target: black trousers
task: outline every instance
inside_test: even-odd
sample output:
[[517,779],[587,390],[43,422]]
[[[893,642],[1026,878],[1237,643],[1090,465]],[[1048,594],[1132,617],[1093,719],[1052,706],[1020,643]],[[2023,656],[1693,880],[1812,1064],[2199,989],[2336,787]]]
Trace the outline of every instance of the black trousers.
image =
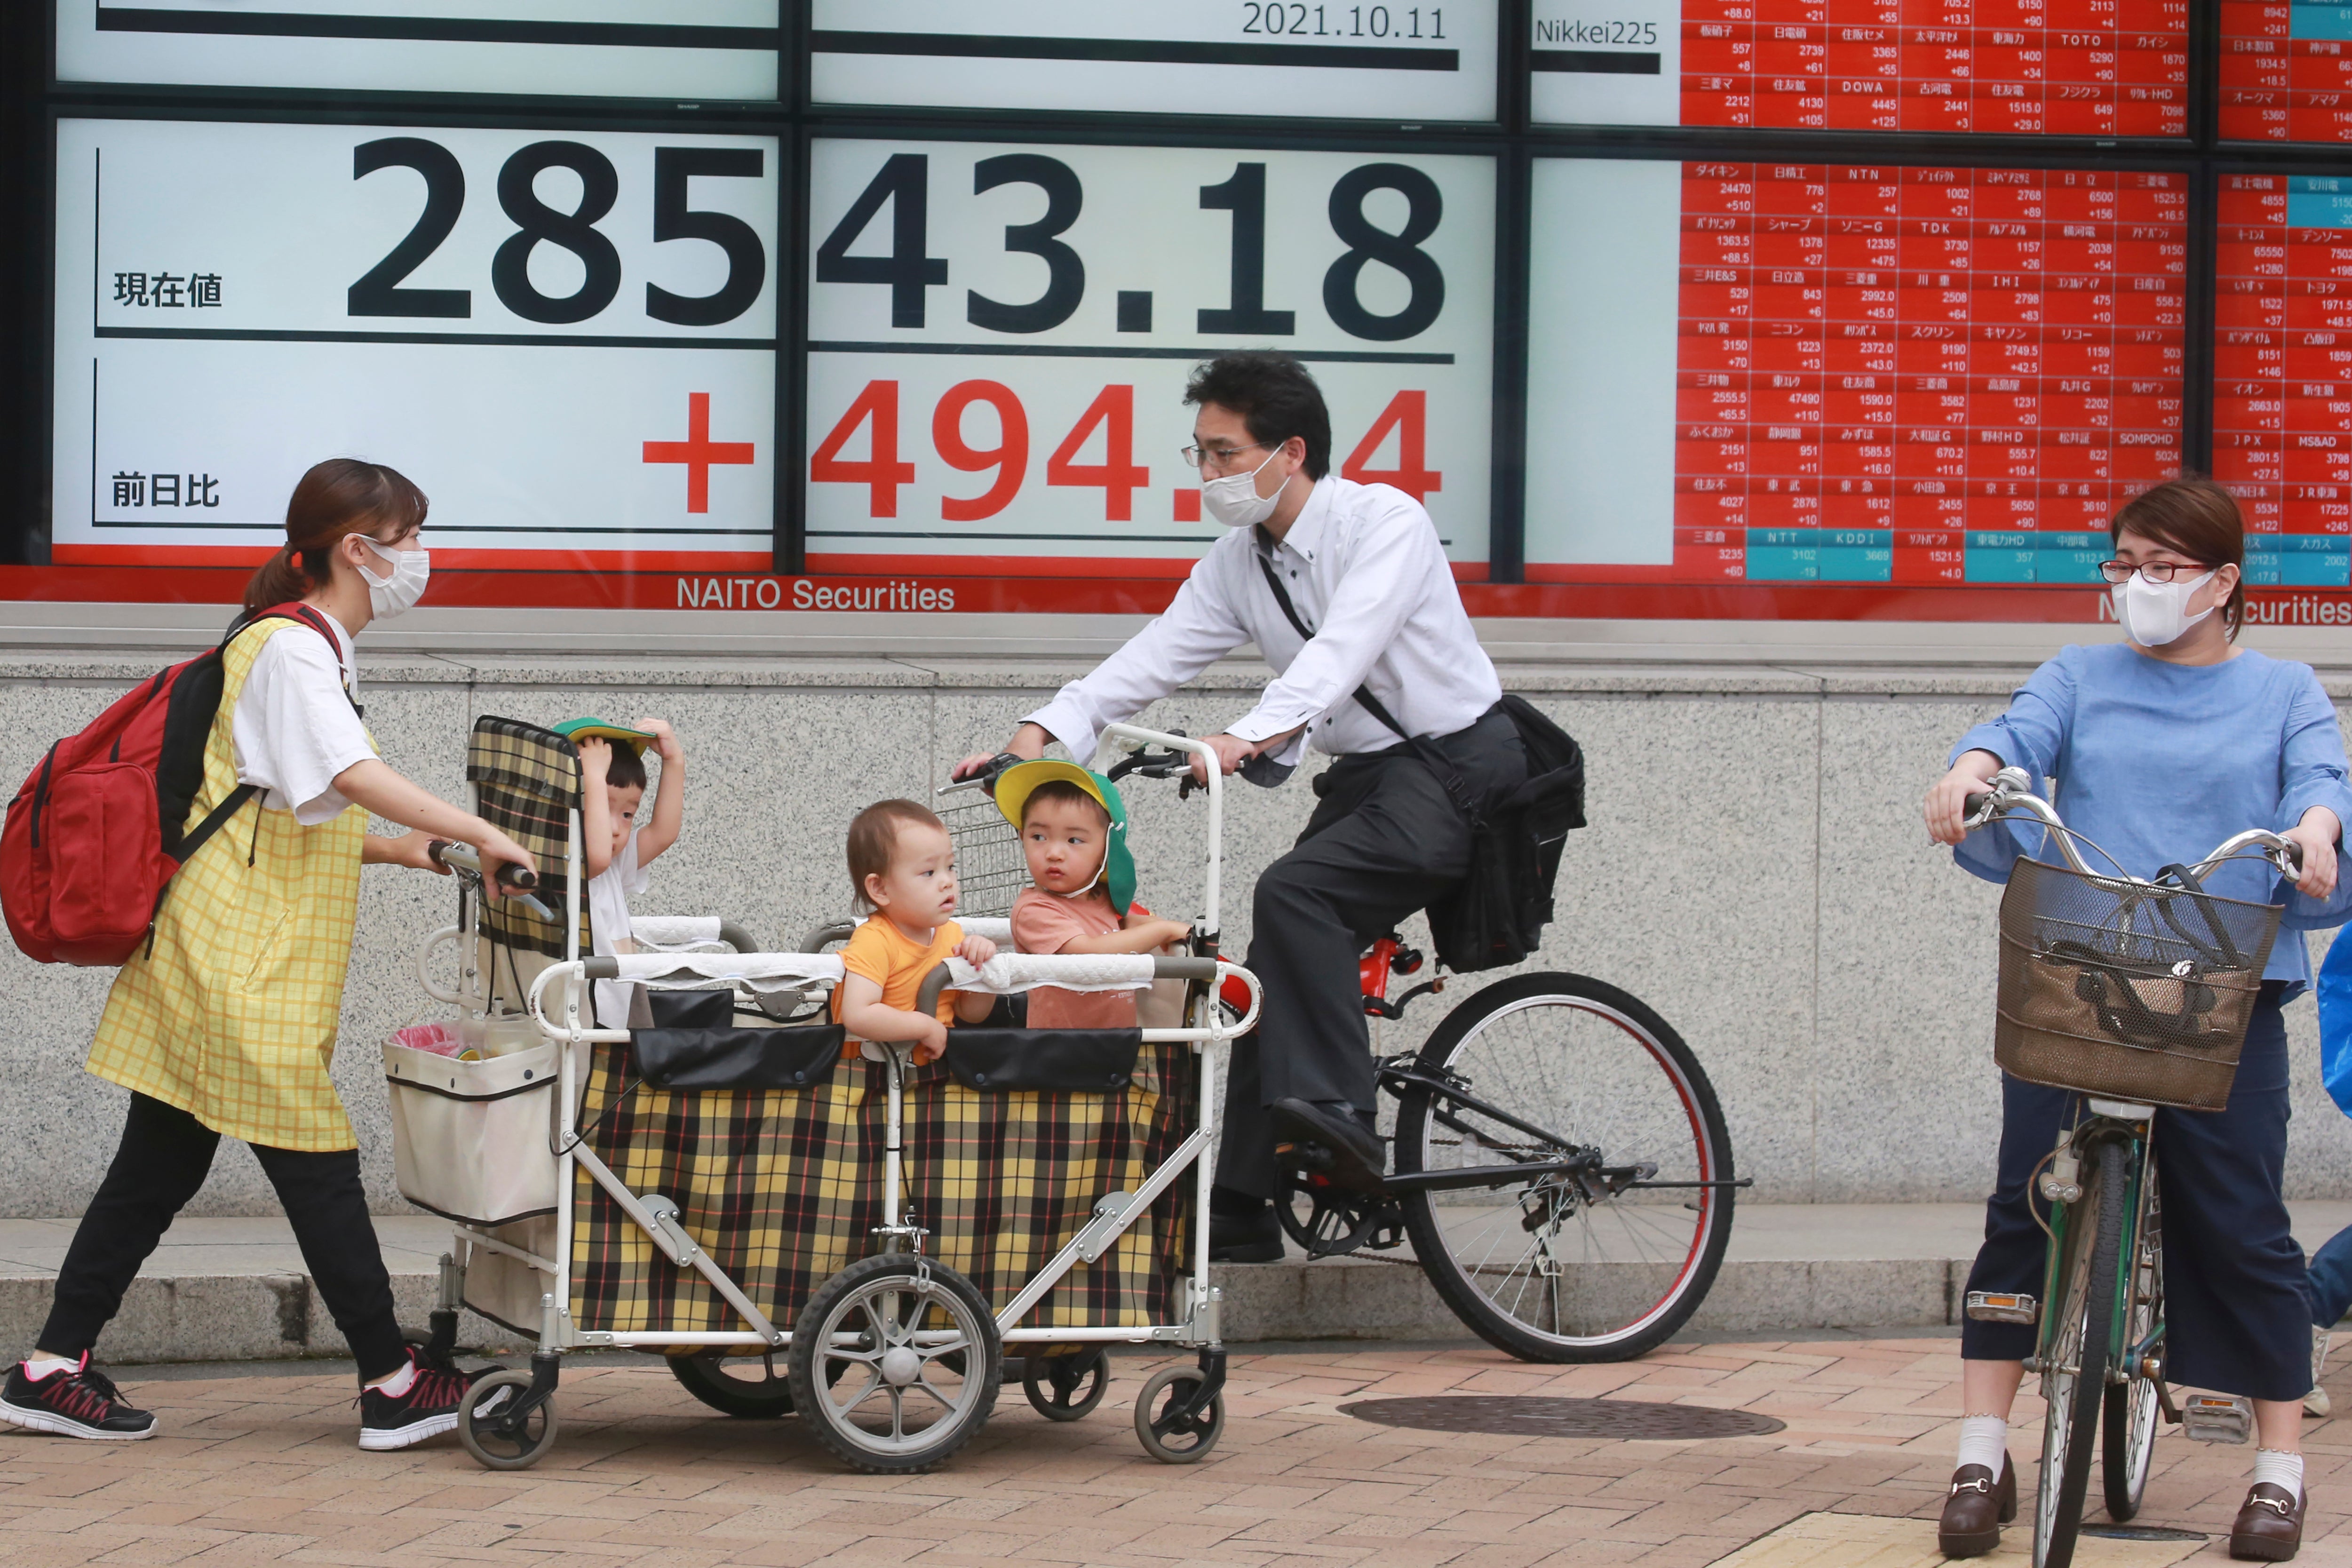
[[[126,1290],[181,1208],[195,1194],[207,1174],[221,1136],[187,1112],[134,1092],[120,1147],[68,1248],[37,1349],[44,1353],[75,1359],[89,1350],[120,1308]],[[407,1358],[404,1336],[395,1318],[392,1289],[366,1205],[357,1151],[307,1152],[251,1145],[292,1224],[308,1270],[353,1352],[362,1383],[396,1372]]]
[[[2187,1386],[2275,1401],[2300,1400],[2309,1390],[2311,1301],[2303,1252],[2293,1237],[2281,1188],[2289,1111],[2287,1049],[2278,983],[2268,983],[2254,1014],[2228,1104],[2217,1113],[2158,1109],[2152,1130],[2161,1201],[2168,1381]],[[2042,1295],[2047,1243],[2033,1214],[2048,1215],[2048,1205],[2026,1185],[2034,1167],[2052,1149],[2074,1096],[2003,1076],[2003,1121],[1996,1190],[1988,1205],[1985,1239],[1967,1281],[1966,1289]],[[1970,1360],[2021,1360],[2034,1353],[2034,1328],[1969,1321],[1963,1323],[1962,1355]]]
[[[1321,799],[1293,850],[1268,867],[1256,882],[1249,965],[1263,984],[1263,1005],[1258,1026],[1233,1046],[1216,1178],[1219,1185],[1262,1199],[1275,1194],[1276,1173],[1266,1107],[1284,1097],[1375,1109],[1375,1086],[1358,962],[1365,945],[1452,889],[1466,875],[1471,843],[1469,826],[1430,766],[1402,743],[1387,751],[1342,756],[1318,782]],[[1496,708],[1466,729],[1434,742],[1475,789],[1489,793],[1523,781],[1527,766],[1523,744],[1508,716]]]

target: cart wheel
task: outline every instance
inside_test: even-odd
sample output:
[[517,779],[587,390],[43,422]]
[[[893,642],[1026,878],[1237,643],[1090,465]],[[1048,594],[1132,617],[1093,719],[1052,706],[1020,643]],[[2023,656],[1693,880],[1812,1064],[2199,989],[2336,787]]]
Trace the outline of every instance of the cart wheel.
[[464,1448],[485,1468],[512,1471],[531,1467],[552,1447],[559,1430],[559,1419],[551,1395],[517,1417],[508,1413],[522,1400],[534,1383],[533,1373],[518,1370],[499,1370],[475,1381],[459,1407],[457,1431]]
[[1050,1421],[1076,1422],[1092,1412],[1103,1400],[1108,1386],[1108,1352],[1098,1348],[1089,1352],[1025,1358],[1023,1388],[1034,1408]]
[[667,1357],[667,1368],[687,1391],[707,1405],[728,1415],[741,1418],[773,1418],[790,1415],[793,1410],[788,1371],[776,1367],[772,1355],[762,1358],[730,1358],[708,1351],[695,1354]]
[[1002,1377],[1001,1347],[993,1318],[977,1289],[961,1273],[935,1260],[896,1253],[866,1258],[841,1270],[817,1289],[795,1318],[788,1357],[793,1401],[818,1441],[845,1463],[871,1473],[906,1473],[926,1469],[952,1455],[977,1433],[993,1408]]
[[1199,1461],[1214,1447],[1221,1436],[1225,1415],[1220,1394],[1197,1416],[1184,1416],[1181,1409],[1203,1381],[1200,1371],[1187,1367],[1171,1367],[1153,1374],[1145,1384],[1136,1402],[1134,1424],[1139,1441],[1150,1457],[1166,1464],[1188,1464]]

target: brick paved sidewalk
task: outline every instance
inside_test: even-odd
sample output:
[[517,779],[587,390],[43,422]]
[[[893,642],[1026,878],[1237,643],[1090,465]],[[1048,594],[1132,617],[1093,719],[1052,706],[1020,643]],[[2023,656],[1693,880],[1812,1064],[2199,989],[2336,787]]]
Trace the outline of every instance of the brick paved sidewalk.
[[[577,1363],[562,1385],[560,1446],[529,1473],[484,1472],[448,1437],[397,1454],[358,1452],[348,1376],[255,1375],[205,1381],[123,1381],[139,1402],[160,1412],[166,1435],[147,1443],[100,1446],[11,1432],[0,1444],[0,1563],[189,1563],[735,1564],[1190,1563],[1477,1568],[1626,1563],[1701,1568],[1786,1525],[1808,1542],[1837,1533],[1822,1512],[1916,1519],[1864,1556],[1799,1545],[1769,1561],[1902,1564],[1934,1561],[1932,1520],[1948,1472],[1958,1411],[1956,1338],[1677,1346],[1628,1366],[1530,1368],[1481,1348],[1345,1348],[1234,1357],[1224,1442],[1203,1464],[1167,1468],[1142,1457],[1129,1423],[1132,1399],[1152,1360],[1119,1357],[1109,1398],[1083,1424],[1049,1425],[1011,1387],[985,1432],[942,1472],[876,1479],[845,1474],[790,1422],[738,1422],[708,1415],[657,1365],[632,1357]],[[1450,1393],[1604,1395],[1747,1408],[1789,1424],[1771,1436],[1664,1443],[1467,1436],[1377,1426],[1338,1413],[1352,1398]],[[2085,1540],[2083,1564],[2225,1561],[2225,1529],[2243,1489],[2252,1450],[2160,1437],[2142,1524],[2210,1533],[2202,1548]],[[2315,1426],[2306,1442],[2315,1502],[2303,1563],[2352,1568],[2352,1422]],[[2039,1426],[2016,1432],[2021,1469]],[[2352,1407],[2352,1374],[2334,1393]]]

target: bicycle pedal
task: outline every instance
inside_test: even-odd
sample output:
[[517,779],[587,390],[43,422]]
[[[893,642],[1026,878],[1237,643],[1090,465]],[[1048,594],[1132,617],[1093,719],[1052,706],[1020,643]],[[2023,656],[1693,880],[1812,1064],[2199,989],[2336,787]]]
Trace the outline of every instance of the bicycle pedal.
[[1971,1321],[2033,1325],[2039,1320],[2039,1305],[2034,1296],[2023,1294],[1969,1291],[1965,1298],[1965,1314]]
[[2241,1395],[2194,1394],[2185,1397],[2180,1404],[2182,1433],[2191,1439],[2208,1443],[2242,1445],[2252,1439],[2254,1428],[2252,1401]]

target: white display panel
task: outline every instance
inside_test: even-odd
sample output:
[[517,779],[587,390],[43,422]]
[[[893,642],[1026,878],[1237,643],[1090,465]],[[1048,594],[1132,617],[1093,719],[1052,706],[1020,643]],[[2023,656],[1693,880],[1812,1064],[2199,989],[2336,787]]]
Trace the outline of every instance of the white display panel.
[[611,563],[624,552],[764,564],[772,535],[779,142],[768,137],[66,119],[58,123],[53,558],[60,563],[187,560],[276,542],[292,483],[313,461],[358,455],[398,467],[431,496],[436,547],[553,563],[552,552]]
[[1590,8],[1571,0],[1534,0],[1530,89],[1530,113],[1536,124],[1675,125],[1683,121],[1683,0],[1616,0],[1606,7]]
[[57,0],[57,70],[60,81],[763,101],[777,100],[781,36],[779,0],[667,0],[657,8],[621,0],[272,0],[265,11],[233,0],[185,0],[167,6],[122,6],[94,0]]
[[1438,4],[1278,3],[1275,0],[1123,0],[1120,5],[1074,7],[1058,0],[814,0],[811,91],[816,102],[926,107],[1292,116],[1400,121],[1490,121],[1496,116],[1498,0],[1443,0]]
[[1489,517],[1494,164],[1481,157],[823,139],[813,147],[805,514],[812,563],[933,557],[998,558],[1023,571],[1074,570],[1084,561],[1192,559],[1218,531],[1199,511],[1198,475],[1177,457],[1192,430],[1181,391],[1193,364],[1226,349],[1275,347],[1299,354],[1320,383],[1333,416],[1332,468],[1422,493],[1455,562],[1485,561]]

